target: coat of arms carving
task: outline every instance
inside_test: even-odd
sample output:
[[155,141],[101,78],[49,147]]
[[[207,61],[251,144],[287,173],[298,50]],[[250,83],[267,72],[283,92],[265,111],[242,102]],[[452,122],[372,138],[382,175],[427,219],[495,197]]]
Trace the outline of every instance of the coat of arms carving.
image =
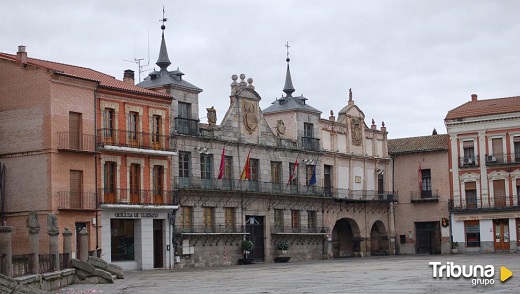
[[256,108],[253,102],[244,101],[243,106],[243,119],[244,125],[248,132],[251,134],[255,131],[258,125],[256,113]]
[[353,145],[358,146],[360,146],[362,142],[362,132],[361,119],[357,118],[353,118],[352,121],[352,129],[351,136]]

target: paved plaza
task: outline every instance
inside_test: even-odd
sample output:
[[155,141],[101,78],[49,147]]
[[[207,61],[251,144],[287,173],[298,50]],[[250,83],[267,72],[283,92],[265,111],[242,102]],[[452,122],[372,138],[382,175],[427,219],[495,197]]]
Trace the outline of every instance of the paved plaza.
[[[511,254],[506,254],[395,256],[354,258],[300,262],[278,263],[261,263],[223,267],[183,269],[179,270],[158,270],[125,272],[125,279],[109,285],[71,285],[61,290],[59,294],[98,293],[122,293],[126,294],[137,293],[288,293],[461,293],[520,293],[520,254]],[[441,262],[443,266],[452,261],[455,265],[493,265],[495,270],[493,285],[472,286],[472,279],[462,278],[433,278],[431,262]],[[500,266],[506,266],[514,275],[502,284],[500,280]]]

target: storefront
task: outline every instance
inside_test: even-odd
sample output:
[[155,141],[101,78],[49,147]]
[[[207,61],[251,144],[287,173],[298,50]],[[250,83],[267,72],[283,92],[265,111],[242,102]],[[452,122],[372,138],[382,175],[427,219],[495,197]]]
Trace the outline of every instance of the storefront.
[[179,208],[175,205],[153,206],[123,205],[102,206],[101,231],[103,259],[109,262],[114,263],[120,266],[125,270],[145,270],[157,268],[173,268],[174,261],[172,241],[172,226],[170,221],[172,212]]

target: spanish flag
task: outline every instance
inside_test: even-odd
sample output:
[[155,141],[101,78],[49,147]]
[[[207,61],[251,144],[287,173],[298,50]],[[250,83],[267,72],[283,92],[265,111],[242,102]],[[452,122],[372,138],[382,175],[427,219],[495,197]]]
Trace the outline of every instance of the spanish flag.
[[248,156],[247,156],[245,164],[240,177],[240,180],[250,180],[250,151],[252,150],[249,150]]

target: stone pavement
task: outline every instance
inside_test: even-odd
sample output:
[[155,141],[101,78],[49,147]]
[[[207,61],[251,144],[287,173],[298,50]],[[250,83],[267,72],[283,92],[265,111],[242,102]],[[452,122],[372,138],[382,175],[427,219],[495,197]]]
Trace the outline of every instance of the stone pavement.
[[[184,269],[180,270],[158,270],[125,272],[125,280],[117,280],[115,284],[95,285],[70,285],[57,292],[61,294],[100,293],[106,294],[119,293],[129,294],[136,293],[287,293],[453,293],[520,293],[520,254],[511,254],[504,254],[392,256],[355,258],[282,263],[262,263],[221,267]],[[491,265],[495,267],[494,285],[482,286],[484,285],[472,286],[472,280],[464,278],[435,279],[431,276],[433,267],[428,262],[441,262],[444,266],[448,261],[458,265]],[[506,266],[514,275],[504,283],[500,282],[500,266]]]

